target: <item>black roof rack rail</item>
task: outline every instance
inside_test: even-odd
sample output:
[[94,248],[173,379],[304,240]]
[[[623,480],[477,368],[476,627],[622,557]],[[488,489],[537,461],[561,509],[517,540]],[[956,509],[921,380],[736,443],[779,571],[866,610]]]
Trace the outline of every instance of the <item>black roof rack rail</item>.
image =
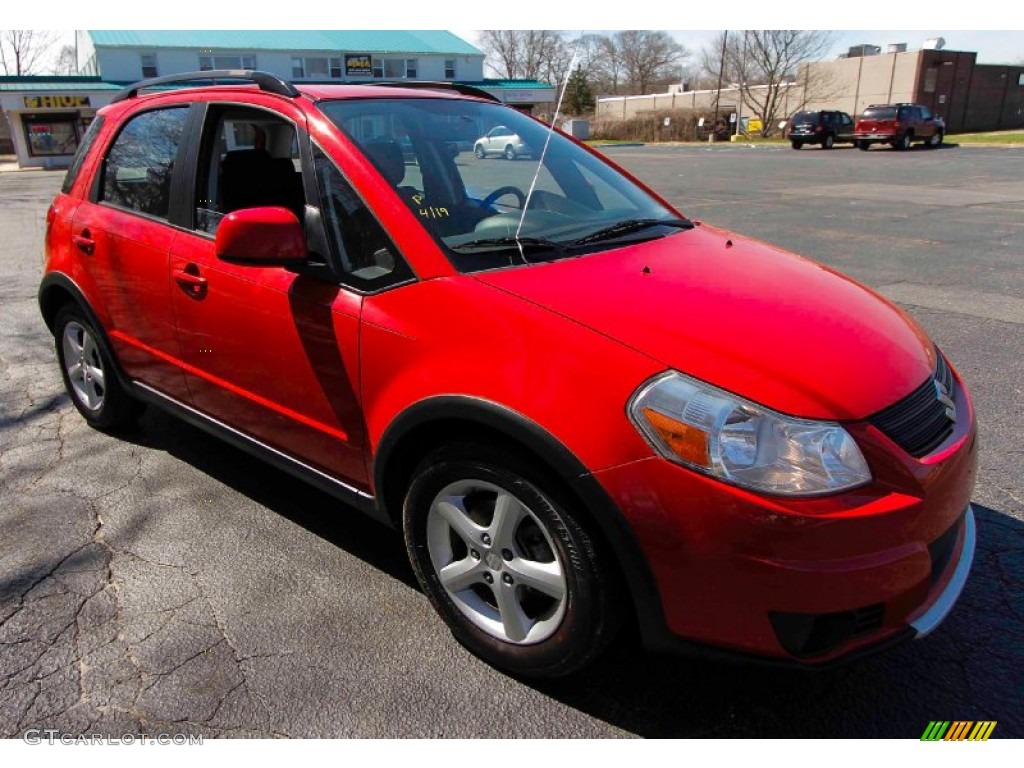
[[213,81],[216,85],[218,80],[239,80],[252,82],[258,85],[261,90],[292,98],[299,96],[300,92],[289,82],[275,75],[262,71],[239,69],[229,69],[227,70],[209,70],[164,76],[139,81],[117,93],[110,103],[114,103],[135,97],[140,90],[162,85],[203,81]]
[[448,81],[398,80],[400,81],[368,81],[356,83],[344,83],[348,85],[365,85],[433,90],[444,90],[453,91],[464,95],[478,97],[489,101],[501,103],[499,98],[484,90],[474,86]]

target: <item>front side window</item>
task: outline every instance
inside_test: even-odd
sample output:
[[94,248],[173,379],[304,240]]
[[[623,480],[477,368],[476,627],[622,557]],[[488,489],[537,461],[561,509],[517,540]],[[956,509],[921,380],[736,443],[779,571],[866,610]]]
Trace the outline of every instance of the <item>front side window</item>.
[[305,198],[301,175],[301,164],[296,131],[291,123],[271,112],[239,107],[214,107],[208,119],[203,141],[195,204],[195,229],[213,235],[225,215],[239,209],[264,206],[283,207],[293,212],[301,222],[304,217]]
[[168,218],[172,174],[188,111],[188,107],[176,107],[142,113],[130,119],[117,136],[106,155],[99,200],[111,205],[164,219]]
[[[321,109],[359,148],[441,247],[457,269],[467,272],[577,256],[633,242],[671,236],[690,226],[655,198],[597,157],[528,116],[501,105],[470,100],[417,98],[413,99],[357,99],[322,102]],[[496,152],[511,159],[492,159]]]

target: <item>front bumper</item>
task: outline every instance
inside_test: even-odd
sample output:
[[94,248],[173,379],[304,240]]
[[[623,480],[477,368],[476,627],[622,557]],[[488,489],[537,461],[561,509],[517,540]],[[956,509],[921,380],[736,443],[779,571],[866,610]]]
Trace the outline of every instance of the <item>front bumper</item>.
[[933,631],[948,614],[962,590],[971,567],[976,539],[974,515],[969,503],[976,470],[976,438],[970,406],[967,417],[934,455],[919,460],[904,454],[871,426],[850,427],[873,469],[875,480],[870,486],[835,496],[816,499],[769,498],[726,485],[654,457],[594,474],[628,520],[655,578],[667,634],[650,645],[689,644],[779,662],[819,667]]

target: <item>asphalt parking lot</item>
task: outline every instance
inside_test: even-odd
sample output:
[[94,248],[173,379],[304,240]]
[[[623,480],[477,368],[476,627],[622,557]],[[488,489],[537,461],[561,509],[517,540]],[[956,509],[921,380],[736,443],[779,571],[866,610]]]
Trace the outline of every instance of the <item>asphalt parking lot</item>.
[[63,175],[45,172],[0,174],[0,615],[0,737],[16,737],[29,728],[59,729],[62,733],[188,732],[214,736],[367,737],[919,737],[930,720],[996,720],[993,738],[1024,736],[1019,693],[1024,689],[1024,470],[1024,150],[964,147],[906,151],[729,146],[613,147],[605,152],[692,217],[779,245],[841,270],[906,306],[958,367],[973,395],[983,440],[975,502],[979,544],[974,570],[956,610],[933,636],[853,665],[813,674],[641,656],[626,642],[578,678],[540,685],[515,680],[484,665],[454,642],[415,584],[399,535],[173,418],[149,410],[137,429],[117,439],[87,428],[64,394],[51,342],[36,305],[45,210]]

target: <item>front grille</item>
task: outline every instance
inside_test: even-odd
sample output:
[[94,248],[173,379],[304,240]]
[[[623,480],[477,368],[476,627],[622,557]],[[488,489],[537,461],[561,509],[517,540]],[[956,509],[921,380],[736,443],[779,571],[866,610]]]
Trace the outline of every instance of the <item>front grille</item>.
[[868,419],[869,422],[911,455],[918,458],[925,456],[939,446],[953,432],[954,422],[947,414],[947,407],[939,400],[935,382],[941,383],[950,398],[956,401],[956,390],[952,373],[941,352],[936,351],[937,361],[935,372],[918,389],[902,400]]

